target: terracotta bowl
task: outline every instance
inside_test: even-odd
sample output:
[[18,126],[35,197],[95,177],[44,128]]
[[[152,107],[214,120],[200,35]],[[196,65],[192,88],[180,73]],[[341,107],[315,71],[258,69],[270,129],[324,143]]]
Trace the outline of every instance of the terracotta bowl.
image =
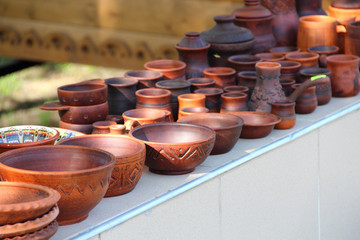
[[155,60],[149,61],[144,64],[144,68],[148,70],[160,72],[163,74],[163,79],[170,79],[185,80],[185,73],[186,63],[182,61],[178,60],[165,59],[161,59],[159,60]]
[[237,112],[231,112],[230,114],[236,115],[244,120],[244,123],[240,137],[243,138],[249,139],[262,138],[268,136],[274,128],[276,124],[280,122],[281,118],[276,115],[269,113],[263,112],[243,111],[239,111]]
[[216,132],[216,140],[213,149],[210,154],[212,155],[221,154],[228,152],[233,148],[240,136],[240,135],[244,121],[241,118],[234,115],[227,114],[213,113],[202,113],[181,118],[178,122],[200,125],[206,126],[212,129]]
[[98,148],[110,152],[116,157],[116,161],[114,169],[112,173],[109,187],[106,193],[105,197],[115,196],[127,193],[134,189],[141,177],[145,159],[145,145],[143,142],[127,136],[117,135],[86,135],[67,139],[60,142],[59,145],[73,145],[94,148]]
[[60,194],[53,189],[44,186],[26,183],[14,182],[0,182],[0,226],[9,224],[13,224],[26,221],[32,219],[36,218],[44,214],[50,210],[60,199]]
[[0,178],[4,181],[27,182],[47,186],[57,190],[61,194],[61,198],[58,203],[60,213],[57,219],[60,225],[65,225],[79,222],[85,219],[90,211],[99,203],[104,196],[108,188],[112,171],[115,163],[115,156],[108,152],[102,150],[76,146],[57,146],[39,146],[28,148],[22,148],[6,152],[0,155]]
[[146,125],[133,129],[130,133],[131,136],[142,141],[146,144],[146,159],[145,163],[152,172],[163,174],[183,174],[191,172],[207,158],[214,146],[216,133],[211,129],[204,126],[180,123],[156,123]]
[[0,128],[0,153],[10,150],[20,148],[41,145],[53,145],[55,141],[59,138],[59,132],[54,128],[32,125],[22,125],[20,126],[15,126]]
[[59,132],[59,136],[57,140],[56,140],[54,144],[56,144],[60,141],[64,139],[65,139],[77,136],[86,135],[83,133],[78,131],[55,127],[54,129],[55,129]]

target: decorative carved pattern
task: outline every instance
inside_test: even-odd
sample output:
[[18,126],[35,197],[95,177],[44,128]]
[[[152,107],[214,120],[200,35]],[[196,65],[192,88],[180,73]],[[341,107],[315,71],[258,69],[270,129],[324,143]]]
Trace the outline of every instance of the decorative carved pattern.
[[80,185],[71,183],[67,184],[64,183],[56,187],[55,189],[59,191],[64,196],[71,196],[74,190],[76,189],[81,195],[85,195],[85,193],[87,190],[91,190],[93,192],[98,191],[96,190],[100,187],[103,189],[108,186],[110,179],[111,178],[103,178],[97,183],[85,183]]

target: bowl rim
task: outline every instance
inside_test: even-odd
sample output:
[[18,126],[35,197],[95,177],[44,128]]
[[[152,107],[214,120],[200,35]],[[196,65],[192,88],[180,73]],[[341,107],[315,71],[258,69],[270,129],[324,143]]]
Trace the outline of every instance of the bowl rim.
[[[277,115],[270,113],[265,112],[251,111],[239,111],[235,112],[229,112],[229,114],[233,114],[237,116],[241,117],[240,114],[243,113],[247,115],[267,115],[272,117],[273,119],[273,121],[268,123],[256,124],[250,124],[245,122],[245,119],[243,126],[245,127],[249,126],[250,127],[263,127],[275,125],[281,121],[281,118]],[[235,114],[238,113],[239,115]]]
[[[70,94],[75,95],[79,94],[83,95],[84,94],[88,94],[96,92],[100,92],[107,91],[107,85],[105,84],[97,83],[79,82],[80,83],[75,83],[63,85],[57,88],[57,91],[59,95],[66,94]],[[94,88],[90,90],[73,91],[64,89],[65,88],[73,87],[75,86],[94,86]]]
[[[114,167],[116,160],[115,156],[111,153],[107,151],[101,149],[69,145],[45,145],[43,146],[38,146],[22,148],[16,149],[9,151],[0,154],[0,169],[9,169],[13,172],[21,173],[25,172],[25,173],[38,176],[38,175],[57,176],[77,175],[86,174],[97,172],[106,169],[110,166]],[[94,151],[98,152],[102,152],[104,154],[109,156],[110,160],[105,164],[96,167],[78,170],[60,171],[44,171],[30,170],[9,166],[3,163],[3,158],[8,158],[8,155],[13,155],[15,156],[20,154],[25,155],[30,151],[34,151],[41,152],[48,148],[57,148],[60,152],[60,148],[81,149],[94,152]]]

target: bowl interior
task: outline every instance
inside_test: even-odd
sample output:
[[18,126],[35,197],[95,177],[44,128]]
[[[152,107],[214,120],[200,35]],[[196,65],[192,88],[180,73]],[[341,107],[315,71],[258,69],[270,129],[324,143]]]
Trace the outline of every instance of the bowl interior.
[[0,128],[0,144],[3,143],[11,144],[24,143],[36,142],[48,139],[55,136],[58,132],[53,128],[46,127],[42,126],[11,126],[13,127],[8,127]]
[[104,86],[100,84],[70,84],[72,85],[67,85],[60,87],[59,86],[59,90],[73,92],[91,91],[104,88]]
[[270,125],[275,124],[279,121],[279,119],[276,115],[268,113],[262,112],[249,112],[243,111],[245,112],[235,112],[231,114],[234,114],[240,117],[244,120],[244,126],[266,126]]
[[0,196],[7,196],[5,197],[0,197],[0,205],[21,203],[37,201],[45,198],[49,196],[49,194],[48,193],[44,191],[40,191],[39,189],[15,185],[0,185]]
[[232,128],[238,126],[238,127],[242,126],[243,121],[242,119],[235,116],[230,115],[226,114],[196,114],[198,115],[187,116],[180,119],[179,122],[181,122],[199,125],[203,125],[208,127],[214,130],[218,130],[226,128]]

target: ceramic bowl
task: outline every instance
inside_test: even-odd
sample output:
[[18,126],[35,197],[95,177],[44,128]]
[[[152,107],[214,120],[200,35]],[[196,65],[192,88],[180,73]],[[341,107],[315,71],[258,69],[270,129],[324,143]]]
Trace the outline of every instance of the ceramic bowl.
[[57,140],[56,140],[54,144],[56,144],[60,141],[64,139],[65,139],[77,136],[86,135],[83,133],[78,131],[72,130],[61,128],[56,127],[53,129],[55,129],[59,132],[59,136]]
[[149,61],[144,64],[144,68],[148,70],[160,72],[163,74],[163,80],[168,79],[185,80],[185,75],[186,63],[182,61],[178,60],[166,59],[161,59],[157,60],[153,60]]
[[213,113],[202,113],[181,118],[178,122],[200,125],[206,126],[212,129],[216,132],[216,140],[213,149],[210,154],[212,155],[221,154],[228,152],[233,148],[240,136],[240,135],[244,121],[241,118],[234,115],[227,114]]
[[0,182],[0,226],[22,222],[36,218],[46,213],[58,202],[60,198],[60,194],[56,191],[54,189],[39,185],[17,182]]
[[145,145],[143,142],[127,136],[117,135],[85,135],[82,136],[66,139],[60,142],[59,145],[74,145],[101,149],[112,153],[116,158],[115,166],[111,176],[110,184],[105,197],[115,196],[127,193],[134,189],[141,177],[145,159]]
[[112,172],[115,162],[115,156],[108,152],[102,150],[76,146],[64,146],[57,145],[53,146],[37,146],[29,148],[22,148],[6,152],[0,155],[0,164],[1,180],[6,181],[24,182],[42,185],[55,189],[61,194],[61,198],[58,203],[60,213],[57,219],[60,225],[64,225],[79,222],[85,219],[90,211],[99,203],[104,196],[108,188]]
[[27,147],[41,145],[52,145],[59,137],[59,132],[54,128],[47,127],[43,126],[31,125],[22,125],[18,126],[15,126],[0,128],[0,153],[13,149]]
[[183,174],[191,172],[206,159],[212,150],[215,142],[216,133],[211,129],[204,126],[180,123],[154,123],[137,127],[130,132],[131,136],[142,141],[146,144],[146,159],[145,163],[152,172],[163,174]]
[[240,137],[243,138],[249,139],[262,138],[268,136],[274,128],[276,124],[280,122],[281,120],[282,119],[278,116],[270,113],[263,112],[243,111],[239,111],[237,112],[233,112],[229,113],[237,116],[243,119],[244,123]]

